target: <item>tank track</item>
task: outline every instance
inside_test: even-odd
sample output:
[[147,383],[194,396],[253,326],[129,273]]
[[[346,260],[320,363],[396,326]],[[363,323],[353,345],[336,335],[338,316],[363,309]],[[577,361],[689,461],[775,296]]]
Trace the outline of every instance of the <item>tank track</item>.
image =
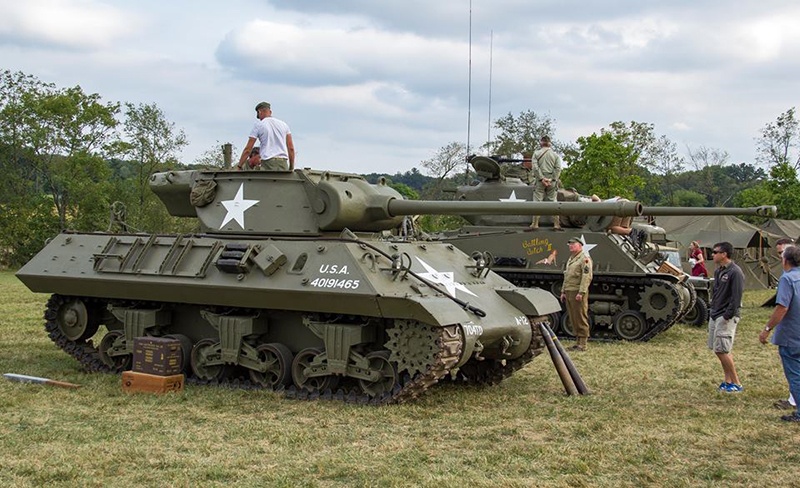
[[61,349],[79,362],[86,372],[112,373],[111,369],[101,361],[99,351],[94,345],[91,339],[82,342],[72,341],[66,338],[59,329],[56,323],[57,311],[61,305],[67,301],[65,297],[58,295],[52,295],[47,302],[47,307],[44,314],[45,324],[45,329],[50,339]]
[[[646,342],[668,329],[676,322],[680,312],[681,298],[674,284],[657,278],[643,277],[595,276],[592,282],[592,286],[608,284],[613,287],[621,285],[631,287],[635,287],[641,290],[657,283],[669,284],[673,300],[673,307],[668,314],[673,318],[670,320],[658,320],[639,338],[634,342]],[[538,273],[531,273],[509,272],[496,270],[494,271],[517,286],[529,288],[536,287],[552,292],[551,287],[561,280],[561,275]],[[591,340],[619,341],[624,339],[618,338],[613,332],[590,337]],[[559,337],[568,339],[572,337],[558,333]]]
[[464,367],[460,368],[452,380],[457,383],[462,384],[488,386],[495,386],[525,366],[544,351],[545,343],[538,324],[548,322],[546,317],[540,317],[530,322],[533,335],[529,348],[519,357],[505,362],[498,360],[486,360],[478,362],[465,364]]
[[[390,392],[377,397],[371,397],[357,388],[341,388],[334,391],[312,392],[297,389],[293,386],[273,390],[287,398],[299,400],[333,400],[357,404],[382,405],[403,403],[417,398],[449,373],[452,368],[457,364],[463,350],[463,339],[456,325],[444,327],[436,327],[440,336],[435,340],[440,349],[434,356],[433,362],[424,373],[417,373],[413,377],[408,374],[401,374],[399,379],[400,383]],[[56,323],[57,312],[60,306],[71,298],[79,298],[85,302],[102,301],[84,297],[67,297],[53,294],[48,301],[44,315],[46,332],[55,345],[79,362],[85,371],[112,374],[119,374],[101,361],[99,352],[91,339],[79,342],[67,339],[59,329]],[[210,381],[198,379],[193,375],[187,373],[185,382],[192,385],[217,386],[250,390],[266,390],[270,389],[243,377],[227,378],[217,381]]]

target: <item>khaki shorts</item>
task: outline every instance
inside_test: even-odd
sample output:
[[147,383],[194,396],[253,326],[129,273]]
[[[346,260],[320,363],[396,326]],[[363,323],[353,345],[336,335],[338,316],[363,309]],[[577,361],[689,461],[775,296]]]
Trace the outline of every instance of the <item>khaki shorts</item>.
[[269,159],[261,161],[261,169],[267,171],[289,171],[288,159],[275,157]]
[[632,222],[632,217],[623,217],[615,216],[609,225],[609,228],[614,227],[630,227]]
[[717,353],[729,353],[732,349],[737,326],[740,320],[738,316],[726,321],[723,316],[720,316],[716,319],[709,319],[707,347]]

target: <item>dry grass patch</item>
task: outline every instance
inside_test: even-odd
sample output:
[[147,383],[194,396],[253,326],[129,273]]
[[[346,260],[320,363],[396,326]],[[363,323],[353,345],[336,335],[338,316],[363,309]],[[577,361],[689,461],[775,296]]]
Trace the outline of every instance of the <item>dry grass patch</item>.
[[757,344],[757,334],[771,311],[757,308],[770,292],[748,292],[734,354],[746,389],[741,395],[725,395],[714,391],[722,375],[715,357],[705,349],[705,330],[679,325],[646,344],[592,344],[589,353],[575,355],[575,362],[596,395],[583,398],[566,398],[547,356],[543,356],[497,388],[477,388],[442,385],[415,404],[374,408],[331,403],[287,401],[273,394],[191,386],[182,394],[155,397],[123,394],[118,376],[83,374],[75,361],[57,350],[43,332],[42,315],[47,296],[30,294],[10,273],[0,273],[0,371],[45,376],[83,384],[82,390],[70,391],[0,381],[0,485],[7,486],[348,486],[530,486],[739,486],[793,484],[800,474],[800,428],[782,423],[771,404],[788,393],[775,348]]

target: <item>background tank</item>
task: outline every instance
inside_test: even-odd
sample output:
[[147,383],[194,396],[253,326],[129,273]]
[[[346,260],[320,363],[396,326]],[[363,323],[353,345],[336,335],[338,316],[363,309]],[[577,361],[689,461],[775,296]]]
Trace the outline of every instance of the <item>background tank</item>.
[[[403,233],[403,215],[425,213],[576,213],[577,205],[519,203],[509,208],[498,202],[408,202],[383,182],[373,186],[357,175],[307,170],[289,172],[171,172],[152,175],[150,186],[174,216],[198,217],[199,233],[184,235],[61,233],[16,274],[31,291],[53,293],[46,311],[46,329],[55,343],[91,370],[122,370],[130,367],[133,338],[141,336],[175,337],[183,346],[185,372],[196,381],[216,383],[230,377],[243,384],[286,390],[293,396],[335,395],[341,399],[379,403],[401,402],[414,398],[456,368],[462,380],[495,384],[534,358],[544,346],[537,325],[560,310],[557,300],[543,290],[518,288],[488,269],[486,254],[469,255],[444,242],[417,241]],[[597,207],[604,213],[635,215],[642,211],[639,203]]]
[[[561,217],[563,232],[555,231],[544,218],[538,230],[530,230],[531,217],[521,215],[471,215],[465,217],[472,225],[446,233],[445,240],[468,253],[480,250],[492,253],[494,260],[493,270],[518,286],[548,290],[558,297],[563,277],[563,267],[569,255],[567,239],[580,236],[586,243],[585,249],[592,256],[595,267],[589,298],[591,338],[647,341],[696,309],[696,292],[687,274],[678,267],[671,265],[659,245],[649,242],[648,234],[664,230],[651,226],[636,223],[638,239],[612,234],[607,231],[613,217],[595,214]],[[502,177],[497,161],[484,157],[476,157],[470,162],[484,181],[477,185],[458,187],[455,201],[498,201],[502,203],[522,202],[533,198],[533,189],[516,178]],[[714,208],[643,207],[643,215],[728,214],[766,216],[775,212],[775,207],[761,207],[745,209]],[[552,319],[559,325],[558,333],[565,336],[573,335],[565,312]],[[559,190],[559,199],[577,199],[578,194]],[[591,206],[601,203],[586,202],[587,214],[591,214]]]

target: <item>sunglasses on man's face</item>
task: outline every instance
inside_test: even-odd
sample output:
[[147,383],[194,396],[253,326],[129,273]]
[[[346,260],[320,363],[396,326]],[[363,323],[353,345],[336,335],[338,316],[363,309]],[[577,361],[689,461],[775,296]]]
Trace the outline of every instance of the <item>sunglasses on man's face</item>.
[[710,253],[714,254],[718,254],[724,252],[719,250],[718,250],[714,250]]

